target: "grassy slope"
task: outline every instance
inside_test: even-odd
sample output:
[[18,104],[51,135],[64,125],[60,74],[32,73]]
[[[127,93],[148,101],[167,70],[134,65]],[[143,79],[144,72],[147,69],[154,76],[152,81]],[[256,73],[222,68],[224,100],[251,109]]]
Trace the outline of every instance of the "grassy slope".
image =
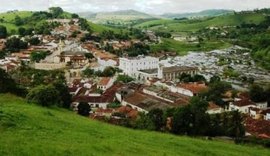
[[[18,27],[18,25],[17,27],[14,23],[13,25],[14,21],[14,20],[16,16],[20,16],[22,18],[28,17],[32,15],[32,12],[28,11],[18,11],[18,12],[2,13],[0,15],[0,19],[4,19],[4,22],[0,22],[0,25],[6,26],[9,34],[12,31],[10,30],[14,30],[17,31]],[[27,25],[23,25],[23,27],[27,27]]]
[[108,31],[109,30],[113,31],[117,33],[121,32],[120,31],[120,29],[108,27],[103,25],[96,24],[91,22],[89,22],[90,27],[92,28],[94,32],[100,33],[106,30]]
[[143,23],[139,25],[134,26],[137,27],[148,27],[152,25],[154,25],[155,26],[149,28],[155,30],[160,30],[172,32],[191,31],[196,31],[203,28],[213,26],[234,26],[239,25],[244,22],[247,23],[258,23],[264,20],[264,15],[257,13],[246,13],[246,14],[226,15],[208,19],[204,20],[196,21],[192,22],[186,21],[182,21],[164,20],[156,20]]
[[182,42],[171,39],[162,39],[162,43],[155,45],[151,45],[151,51],[154,52],[167,51],[172,52],[176,52],[180,55],[185,55],[190,51],[209,51],[217,49],[222,49],[227,48],[231,46],[230,44],[226,42],[216,41],[209,41],[201,43],[200,47],[199,48],[197,43],[192,43]]
[[[18,11],[20,12],[4,13],[0,13],[0,19],[4,19],[5,20],[4,22],[0,22],[0,25],[6,26],[9,33],[13,30],[17,31],[18,28],[19,27],[14,24],[13,25],[14,19],[17,15],[23,18],[28,17],[30,17],[32,14],[32,12],[28,11]],[[120,32],[120,30],[114,28],[110,28],[105,26],[96,24],[89,22],[90,26],[93,28],[94,32],[98,32],[99,33],[105,30],[112,30],[116,32]],[[63,16],[67,18],[71,18],[71,14],[70,13],[64,12]],[[30,25],[24,25],[21,27],[27,27]]]
[[28,104],[23,100],[11,95],[0,95],[0,155],[87,155],[191,155],[205,155],[209,156],[214,155],[233,155],[237,156],[239,155],[262,156],[269,154],[269,150],[258,147],[250,147],[237,145],[215,141],[205,141],[197,139],[193,139],[186,137],[178,137],[171,135],[155,133],[156,132],[137,131],[120,127],[113,126],[90,120],[86,118],[78,116],[68,111],[54,108],[52,109],[42,108],[36,105]]

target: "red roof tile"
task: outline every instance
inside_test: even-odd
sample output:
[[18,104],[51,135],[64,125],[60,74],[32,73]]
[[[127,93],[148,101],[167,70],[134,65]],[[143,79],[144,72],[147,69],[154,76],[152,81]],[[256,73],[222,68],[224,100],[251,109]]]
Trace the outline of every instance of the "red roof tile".
[[208,88],[205,84],[191,83],[187,83],[183,84],[180,84],[177,86],[188,90],[189,90],[194,93],[196,94],[201,92],[207,89]]

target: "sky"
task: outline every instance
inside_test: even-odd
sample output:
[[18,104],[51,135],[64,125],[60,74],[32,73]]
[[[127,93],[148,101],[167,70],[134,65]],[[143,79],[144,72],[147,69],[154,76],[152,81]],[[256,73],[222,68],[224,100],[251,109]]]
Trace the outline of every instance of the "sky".
[[66,11],[75,13],[82,12],[106,12],[132,9],[152,14],[174,13],[195,12],[200,11],[208,9],[230,9],[238,11],[245,10],[251,10],[259,8],[270,8],[270,0],[0,0],[0,12],[5,12],[11,10],[28,10],[35,11],[46,10],[50,7],[54,6],[58,6],[62,7]]

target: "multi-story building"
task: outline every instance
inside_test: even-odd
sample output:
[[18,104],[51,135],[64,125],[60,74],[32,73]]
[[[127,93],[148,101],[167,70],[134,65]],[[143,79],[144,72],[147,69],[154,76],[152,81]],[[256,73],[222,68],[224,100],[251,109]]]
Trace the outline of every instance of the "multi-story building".
[[120,58],[119,67],[124,73],[132,77],[137,77],[137,75],[138,71],[142,70],[151,69],[156,69],[158,68],[159,60],[158,58],[147,56],[137,56],[139,57],[127,58]]

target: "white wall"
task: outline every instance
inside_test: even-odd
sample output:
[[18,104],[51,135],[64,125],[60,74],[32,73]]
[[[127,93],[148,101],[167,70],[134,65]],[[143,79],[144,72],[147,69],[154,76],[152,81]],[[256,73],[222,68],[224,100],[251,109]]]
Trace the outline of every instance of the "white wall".
[[267,113],[265,116],[265,120],[270,120],[270,113]]
[[154,57],[148,57],[150,56],[145,57],[139,56],[141,57],[133,58],[120,58],[119,67],[124,73],[130,76],[135,77],[136,77],[137,71],[140,70],[153,69],[158,68],[159,59]]

